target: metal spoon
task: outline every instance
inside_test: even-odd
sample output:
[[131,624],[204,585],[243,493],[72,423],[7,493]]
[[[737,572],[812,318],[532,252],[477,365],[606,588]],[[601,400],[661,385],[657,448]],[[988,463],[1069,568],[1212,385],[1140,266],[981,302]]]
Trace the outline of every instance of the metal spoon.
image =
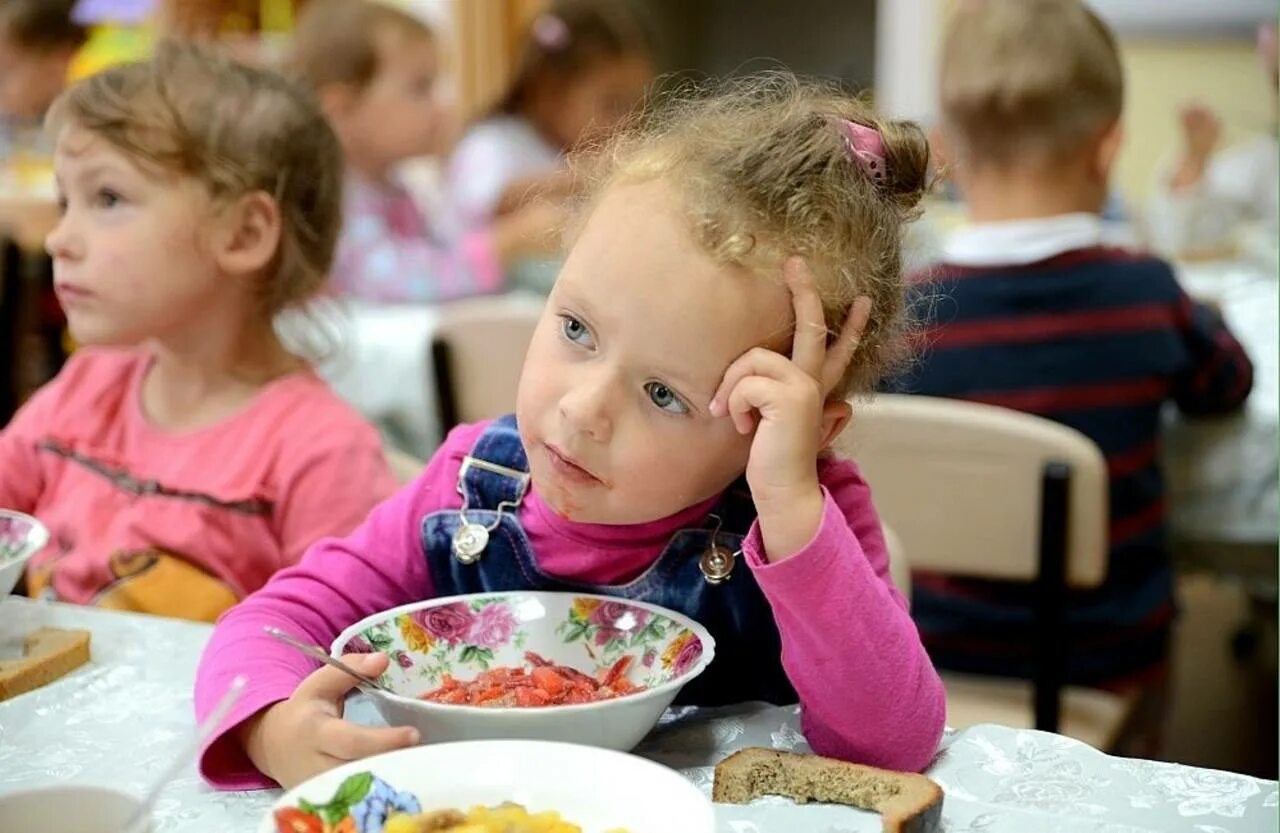
[[391,688],[385,685],[378,680],[360,672],[338,659],[334,658],[318,646],[303,642],[276,627],[270,626],[264,626],[264,630],[272,637],[292,647],[313,658],[323,662],[346,673],[359,681],[365,686],[377,689],[387,693],[395,693]]

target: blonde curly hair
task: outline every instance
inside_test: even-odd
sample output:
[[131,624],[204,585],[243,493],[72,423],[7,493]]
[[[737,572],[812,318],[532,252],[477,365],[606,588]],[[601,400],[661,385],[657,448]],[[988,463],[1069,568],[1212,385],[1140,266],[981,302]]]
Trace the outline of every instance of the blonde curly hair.
[[[880,119],[867,103],[831,85],[773,71],[711,86],[688,85],[656,98],[651,106],[612,140],[587,174],[592,184],[582,218],[605,190],[619,184],[663,180],[678,192],[696,240],[719,262],[747,267],[752,273],[781,280],[781,264],[790,255],[803,255],[813,273],[829,333],[838,334],[856,297],[868,295],[873,306],[855,358],[832,394],[841,397],[870,390],[906,357],[902,247],[903,227],[918,215],[917,206],[927,189],[929,149],[924,132],[913,122]],[[851,155],[838,123],[840,119],[871,127],[882,136],[887,172],[877,183]]]

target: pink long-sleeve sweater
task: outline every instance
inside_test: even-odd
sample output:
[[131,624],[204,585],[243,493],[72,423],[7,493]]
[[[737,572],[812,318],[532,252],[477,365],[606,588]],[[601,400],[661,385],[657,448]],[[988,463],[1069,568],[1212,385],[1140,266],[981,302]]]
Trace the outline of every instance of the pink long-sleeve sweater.
[[[742,551],[773,610],[784,646],[780,660],[800,698],[806,739],[820,754],[902,770],[923,770],[935,752],[945,719],[945,694],[909,616],[905,599],[890,583],[886,546],[868,488],[852,462],[825,458],[818,465],[826,503],[819,530],[802,551],[774,564],[766,559],[758,525],[753,525]],[[462,505],[456,487],[459,465],[486,425],[478,423],[453,430],[419,479],[374,509],[364,524],[344,539],[325,539],[313,546],[300,564],[277,574],[269,584],[223,616],[201,660],[194,691],[197,716],[204,717],[237,674],[248,675],[248,687],[230,716],[201,753],[200,771],[211,784],[224,790],[272,787],[272,783],[251,765],[232,729],[263,708],[288,697],[317,664],[264,634],[263,625],[273,624],[327,647],[343,628],[373,613],[434,595],[419,532],[423,516]],[[640,574],[657,559],[675,531],[699,521],[715,500],[647,524],[620,526],[581,524],[559,517],[531,490],[517,513],[543,571],[553,576],[600,585],[621,584]]]

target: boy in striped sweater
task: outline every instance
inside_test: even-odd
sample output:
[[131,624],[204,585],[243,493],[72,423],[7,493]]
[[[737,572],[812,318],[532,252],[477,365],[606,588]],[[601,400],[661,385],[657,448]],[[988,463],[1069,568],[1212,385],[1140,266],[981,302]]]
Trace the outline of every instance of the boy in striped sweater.
[[[1103,586],[1070,597],[1068,682],[1119,689],[1160,683],[1166,674],[1174,595],[1160,458],[1161,409],[1170,400],[1188,415],[1215,414],[1239,408],[1251,389],[1251,362],[1215,312],[1191,300],[1180,288],[1169,265],[1157,259],[1104,246],[1100,215],[1119,142],[1123,75],[1114,39],[1101,21],[1078,0],[987,0],[958,6],[944,44],[940,80],[943,134],[958,183],[966,195],[970,222],[944,243],[942,263],[918,278],[918,318],[925,327],[921,360],[896,386],[901,391],[990,403],[1037,414],[1076,428],[1092,438],[1106,456],[1110,481],[1110,561]],[[913,611],[931,656],[940,668],[1026,677],[1030,671],[1031,596],[1023,585],[917,576]]]

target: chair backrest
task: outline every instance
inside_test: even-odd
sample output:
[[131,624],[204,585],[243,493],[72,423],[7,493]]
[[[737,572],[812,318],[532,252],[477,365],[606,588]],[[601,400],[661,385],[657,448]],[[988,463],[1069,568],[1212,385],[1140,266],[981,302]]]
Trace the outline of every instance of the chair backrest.
[[1079,432],[1046,419],[994,406],[931,397],[882,394],[869,401],[855,400],[853,419],[836,443],[836,452],[855,460],[872,488],[873,499],[883,519],[899,534],[913,570],[933,571],[961,577],[1031,581],[1039,576],[1042,486],[1046,465],[1065,464],[1070,470],[1065,555],[1066,581],[1072,587],[1098,586],[1106,574],[1108,485],[1104,458],[1095,443]]
[[890,576],[896,588],[907,598],[911,599],[911,589],[910,564],[906,556],[901,539],[888,524],[881,523],[889,560]]
[[426,465],[424,461],[408,453],[391,446],[384,446],[384,456],[398,487],[405,485],[416,479],[423,471]]
[[458,424],[496,417],[514,410],[521,369],[532,335],[544,308],[542,299],[521,296],[472,299],[443,307],[433,338],[432,353],[442,434]]

